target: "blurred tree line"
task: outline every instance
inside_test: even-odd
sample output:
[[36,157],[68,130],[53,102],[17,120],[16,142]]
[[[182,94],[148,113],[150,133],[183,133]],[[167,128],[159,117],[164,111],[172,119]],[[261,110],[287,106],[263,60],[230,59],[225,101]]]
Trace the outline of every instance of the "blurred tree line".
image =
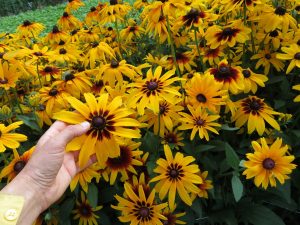
[[44,6],[50,5],[54,5],[60,3],[68,1],[69,0],[0,0],[0,17],[11,15],[13,15],[29,10],[34,10],[40,8]]

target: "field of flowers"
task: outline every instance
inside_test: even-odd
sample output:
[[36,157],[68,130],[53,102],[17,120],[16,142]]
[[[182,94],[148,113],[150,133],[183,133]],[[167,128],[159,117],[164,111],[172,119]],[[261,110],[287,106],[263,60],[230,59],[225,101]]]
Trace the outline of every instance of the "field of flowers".
[[67,146],[66,151],[79,151],[78,165],[83,168],[91,156],[96,156],[97,162],[76,175],[62,198],[38,218],[36,225],[102,224],[107,225],[129,224],[133,225],[216,224],[236,225],[240,224],[267,225],[299,224],[300,216],[300,102],[300,0],[137,0],[132,4],[117,0],[101,2],[91,8],[82,21],[73,15],[85,3],[80,0],[68,0],[55,26],[45,35],[41,35],[46,26],[31,19],[26,19],[18,27],[15,33],[0,33],[0,187],[11,181],[25,166],[33,152],[38,139],[56,119],[74,125],[88,120],[92,127],[86,134],[72,140]]

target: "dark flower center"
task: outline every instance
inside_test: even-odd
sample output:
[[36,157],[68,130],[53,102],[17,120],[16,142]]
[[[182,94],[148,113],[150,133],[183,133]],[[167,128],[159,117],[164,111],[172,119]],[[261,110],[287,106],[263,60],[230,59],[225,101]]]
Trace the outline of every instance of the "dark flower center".
[[107,162],[106,163],[109,168],[113,170],[127,169],[132,163],[132,153],[131,149],[127,146],[120,146],[120,156],[119,156],[115,158],[108,158]]
[[193,78],[193,74],[189,73],[187,76],[188,80],[189,79]]
[[96,11],[96,8],[95,7],[91,7],[90,10],[92,12]]
[[43,53],[39,52],[34,52],[33,54],[38,57],[43,56]]
[[176,178],[179,176],[180,172],[179,171],[175,169],[171,169],[169,172],[169,176],[175,179]]
[[274,31],[271,31],[269,35],[272,37],[277,37],[279,34],[277,30],[272,30]]
[[117,68],[119,66],[119,62],[113,59],[111,62],[111,67],[113,68]]
[[91,121],[92,127],[94,127],[95,129],[102,130],[106,127],[106,121],[104,117],[100,116],[96,116],[92,118],[92,123]]
[[49,93],[50,96],[56,96],[58,94],[58,90],[54,88],[50,90]]
[[4,79],[0,78],[0,84],[7,84],[8,83],[8,79],[6,78],[2,78]]
[[147,207],[144,206],[139,209],[139,213],[138,213],[140,217],[145,218],[149,217],[150,215],[150,209]]
[[271,56],[268,52],[266,55],[265,53],[265,58],[269,60],[271,59]]
[[196,122],[197,125],[199,126],[203,126],[205,124],[205,120],[201,119],[198,119]]
[[32,23],[28,20],[26,20],[23,22],[23,26],[30,26]]
[[158,87],[158,83],[154,81],[150,81],[147,85],[147,88],[151,91],[153,91],[157,89]]
[[130,32],[134,32],[136,29],[136,27],[135,26],[131,26],[129,29]]
[[164,105],[160,105],[159,107],[159,111],[160,115],[163,115],[166,111],[166,107]]
[[65,80],[66,81],[67,81],[71,80],[75,78],[74,74],[70,72],[71,73],[66,74],[64,78]]
[[300,46],[300,38],[297,42],[297,45]]
[[59,40],[61,41],[57,44],[61,46],[65,44],[65,41],[61,40]]
[[68,17],[70,15],[66,12],[64,12],[63,15],[63,17]]
[[294,59],[299,60],[300,60],[300,52],[298,52],[294,55]]
[[57,25],[53,26],[52,33],[59,33],[60,32],[57,26],[55,26]]
[[223,30],[223,34],[226,36],[232,36],[234,34],[234,30],[231,28],[226,28]]
[[45,111],[46,108],[45,105],[41,104],[39,104],[37,110],[40,111]]
[[183,19],[185,23],[185,25],[190,26],[194,23],[197,23],[200,17],[200,16],[202,17],[201,15],[197,9],[193,8],[183,17]]
[[110,0],[110,5],[114,5],[118,4],[118,0]]
[[112,27],[108,27],[108,31],[112,31],[114,29]]
[[249,103],[249,108],[254,111],[257,111],[261,109],[261,103],[256,100],[254,100]]
[[228,67],[229,66],[221,65],[218,70],[220,71],[218,72],[225,74],[225,73],[229,73],[230,72],[230,68]]
[[251,76],[251,72],[247,69],[243,70],[242,72],[245,78],[249,78]]
[[0,59],[2,59],[5,53],[3,52],[1,52],[0,55]]
[[62,47],[59,51],[59,54],[66,54],[68,52],[63,48]]
[[92,213],[92,211],[91,206],[81,203],[83,204],[79,207],[79,211],[82,216],[86,217],[90,217]]
[[78,33],[78,30],[74,29],[76,30],[72,30],[71,33],[72,37],[73,36]]
[[47,66],[44,68],[44,72],[49,73],[51,73],[53,70],[53,68],[49,66]]
[[92,48],[95,48],[100,45],[99,44],[98,42],[95,42],[91,43]]
[[286,9],[281,6],[278,6],[275,11],[275,14],[282,16],[285,15],[286,11]]
[[297,11],[300,11],[300,5],[299,5],[295,7],[296,12]]
[[265,158],[267,159],[264,159],[263,163],[263,167],[268,170],[272,170],[275,166],[275,161],[274,160],[270,158]]
[[21,172],[21,170],[25,167],[26,163],[25,161],[21,160],[19,161],[17,161],[14,165],[14,171],[17,173]]
[[198,102],[203,103],[205,103],[207,100],[208,99],[204,96],[206,95],[200,94],[199,93],[196,97]]

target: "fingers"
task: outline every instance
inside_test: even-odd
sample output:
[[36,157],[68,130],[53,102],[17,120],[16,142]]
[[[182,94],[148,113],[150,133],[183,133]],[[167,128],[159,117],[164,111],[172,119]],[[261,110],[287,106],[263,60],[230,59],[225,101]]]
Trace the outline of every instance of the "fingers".
[[56,147],[60,147],[64,149],[67,144],[74,138],[79,136],[87,132],[90,128],[90,123],[86,121],[82,123],[75,125],[70,125],[68,126],[59,133],[53,143],[55,146]]
[[67,124],[61,121],[55,121],[51,127],[47,130],[39,140],[37,144],[38,146],[42,146],[43,145],[53,137],[60,133],[63,129],[67,127]]

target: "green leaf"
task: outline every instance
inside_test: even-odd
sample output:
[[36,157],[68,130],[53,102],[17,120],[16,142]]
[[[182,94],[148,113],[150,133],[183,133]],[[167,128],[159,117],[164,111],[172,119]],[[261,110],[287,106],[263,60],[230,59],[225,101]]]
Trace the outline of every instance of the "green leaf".
[[223,124],[221,127],[222,130],[231,131],[235,131],[240,129],[236,127],[229,127],[228,124]]
[[142,142],[141,149],[143,149],[150,152],[154,152],[158,149],[157,148],[160,144],[160,138],[156,135],[153,133],[149,131],[147,131],[145,135],[142,139]]
[[229,166],[230,165],[233,169],[237,170],[239,166],[240,160],[234,149],[227,143],[225,143],[225,150],[226,160]]
[[241,220],[245,222],[251,223],[255,225],[285,225],[285,224],[281,218],[271,210],[268,208],[262,205],[254,204],[248,204],[240,211],[241,215]]
[[24,124],[31,128],[31,129],[36,131],[40,133],[42,132],[42,130],[38,125],[36,121],[35,116],[33,114],[29,114],[27,115],[18,115],[16,116],[18,120],[20,120],[24,122]]
[[73,198],[70,198],[66,199],[60,207],[59,218],[60,216],[61,221],[68,221],[73,208],[74,208],[75,203],[75,199]]
[[87,196],[87,198],[89,202],[93,208],[97,207],[98,201],[98,190],[96,185],[92,183],[90,184],[89,185]]
[[198,198],[194,201],[193,202],[193,203],[191,207],[191,209],[195,212],[197,216],[201,218],[203,216],[202,214],[202,210],[201,203],[199,198]]
[[234,196],[234,197],[237,203],[242,197],[243,193],[243,185],[238,176],[234,175],[233,174],[231,181],[232,188]]

